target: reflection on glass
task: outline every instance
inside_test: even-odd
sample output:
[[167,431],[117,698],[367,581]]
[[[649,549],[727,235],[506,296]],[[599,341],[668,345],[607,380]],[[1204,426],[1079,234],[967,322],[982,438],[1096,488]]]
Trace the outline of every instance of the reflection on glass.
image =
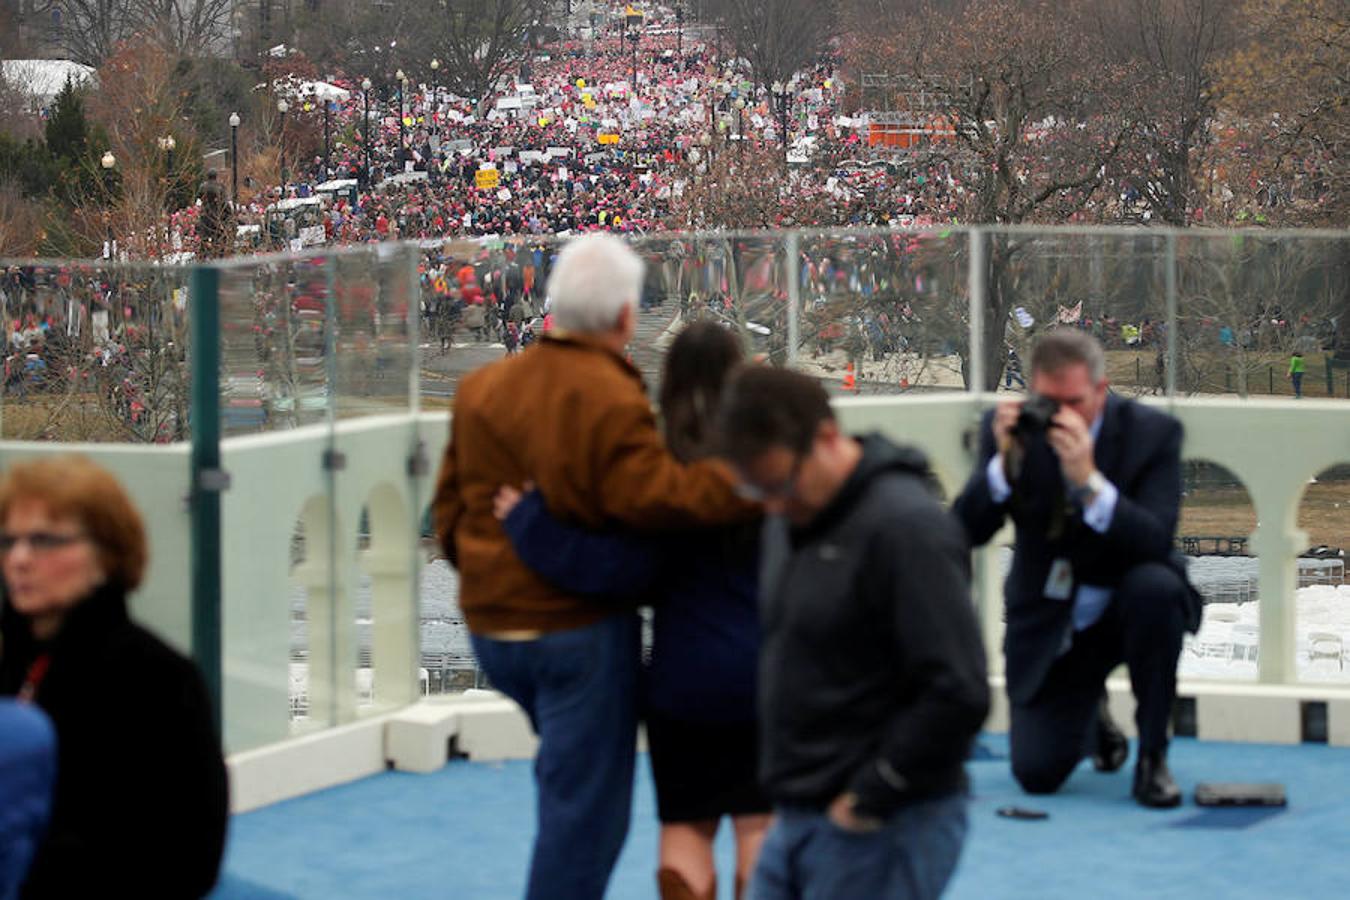
[[[1251,233],[1211,234],[1189,232],[1179,239],[1178,390],[1188,394],[1333,396],[1337,394],[1335,357],[1339,351],[1350,361],[1350,342],[1344,330],[1347,277],[1344,261],[1350,254],[1350,239],[1315,236],[1293,239],[1286,235]],[[1291,376],[1296,353],[1305,372],[1297,389]]]
[[163,443],[186,440],[189,434],[188,269],[142,265],[99,265],[67,261],[58,264],[14,266],[0,284],[0,323],[5,339],[4,376],[0,387],[4,413],[0,436],[13,439],[95,442]]
[[965,236],[947,231],[808,235],[802,239],[794,265],[802,305],[798,365],[841,392],[880,394],[919,390],[964,389],[964,359],[968,345],[968,302],[964,295],[967,265]]
[[1165,394],[1167,353],[1165,238],[1150,233],[1090,232],[1029,233],[1021,230],[988,234],[987,301],[985,305],[986,383],[993,389],[1024,389],[1031,348],[1039,334],[1052,327],[1071,327],[1088,331],[1104,345],[1107,359],[1107,375],[1115,392],[1132,396]]
[[221,277],[222,367],[221,396],[222,431],[225,435],[268,430],[281,430],[325,421],[329,401],[326,362],[326,339],[327,273],[322,261],[307,259],[278,261],[226,269]]

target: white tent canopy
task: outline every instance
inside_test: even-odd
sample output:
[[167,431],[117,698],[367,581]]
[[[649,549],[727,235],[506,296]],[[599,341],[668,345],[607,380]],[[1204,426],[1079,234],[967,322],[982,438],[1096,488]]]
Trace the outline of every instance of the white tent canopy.
[[95,77],[95,70],[91,67],[68,60],[38,59],[14,59],[1,62],[4,80],[15,89],[36,99],[42,105],[50,103],[64,86],[68,78],[78,85]]
[[294,99],[311,99],[322,101],[346,102],[351,96],[351,92],[326,82],[302,80],[292,77],[283,80],[279,80],[274,83],[273,88],[276,93],[286,95]]

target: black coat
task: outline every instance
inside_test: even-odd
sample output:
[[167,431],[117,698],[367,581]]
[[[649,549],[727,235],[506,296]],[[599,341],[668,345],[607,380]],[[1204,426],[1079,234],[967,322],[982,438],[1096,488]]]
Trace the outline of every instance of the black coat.
[[964,762],[989,707],[989,693],[982,641],[971,598],[969,550],[962,529],[929,488],[927,463],[919,453],[899,448],[878,434],[864,438],[862,460],[828,506],[807,527],[784,535],[777,519],[766,522],[760,609],[763,632],[759,673],[761,781],[775,802],[822,809],[845,790],[856,792],[861,812],[885,816],[907,803],[960,790],[965,786]]
[[0,695],[17,694],[34,659],[46,651],[51,663],[37,690],[36,702],[54,721],[58,741],[58,768],[55,804],[49,832],[35,858],[21,896],[26,899],[107,896],[192,898],[204,896],[215,883],[223,852],[229,808],[226,771],[204,684],[193,663],[129,619],[124,595],[105,588],[82,602],[70,613],[57,637],[42,645],[32,638],[26,621],[7,609],[0,621]]
[[[1000,505],[993,502],[985,470],[996,449],[992,433],[992,411],[983,421],[979,462],[953,508],[965,526],[974,547],[989,542],[1010,514],[1016,526],[1013,562],[1005,587],[1007,633],[1005,642],[1008,695],[1015,702],[1027,702],[1038,691],[1072,627],[1072,603],[1046,598],[1043,591],[1054,559],[1069,559],[1075,583],[1114,588],[1131,568],[1146,562],[1170,564],[1185,578],[1184,564],[1172,551],[1180,504],[1182,425],[1169,415],[1109,394],[1094,452],[1095,467],[1118,489],[1119,497],[1108,531],[1102,535],[1083,524],[1080,508],[1066,501],[1066,488],[1056,455],[1043,440],[1032,442],[1012,498]],[[1059,536],[1052,536],[1052,518],[1056,502],[1065,514]],[[1198,614],[1198,600],[1193,610],[1187,610],[1188,625]]]

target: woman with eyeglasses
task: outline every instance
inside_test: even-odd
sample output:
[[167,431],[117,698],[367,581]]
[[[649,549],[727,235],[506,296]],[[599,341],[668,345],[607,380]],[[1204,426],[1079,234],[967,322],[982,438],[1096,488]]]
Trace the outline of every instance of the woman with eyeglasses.
[[127,595],[139,586],[148,558],[141,517],[114,476],[83,457],[60,456],[14,465],[0,481],[0,566],[6,591],[0,619],[0,693],[39,707],[54,723],[58,745],[56,794],[50,825],[20,892],[22,899],[116,895],[199,898],[214,886],[222,854],[228,813],[226,773],[204,682],[191,662],[128,617]]

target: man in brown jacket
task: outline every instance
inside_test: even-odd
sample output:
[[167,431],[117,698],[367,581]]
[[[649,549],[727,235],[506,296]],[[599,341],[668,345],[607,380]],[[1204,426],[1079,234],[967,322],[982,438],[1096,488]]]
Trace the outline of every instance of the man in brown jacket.
[[528,351],[482,368],[461,381],[433,504],[440,545],[460,574],[460,599],[478,659],[494,686],[522,705],[540,739],[536,768],[538,825],[526,898],[601,898],[628,828],[635,753],[639,629],[633,610],[565,593],[540,579],[517,558],[492,508],[498,487],[534,481],[556,517],[594,528],[616,527],[647,531],[731,523],[758,512],[735,496],[729,471],[714,462],[680,465],[666,451],[639,373],[623,359],[623,350],[632,337],[644,269],[642,261],[616,237],[595,235],[573,241],[560,254],[548,283],[556,328]]

